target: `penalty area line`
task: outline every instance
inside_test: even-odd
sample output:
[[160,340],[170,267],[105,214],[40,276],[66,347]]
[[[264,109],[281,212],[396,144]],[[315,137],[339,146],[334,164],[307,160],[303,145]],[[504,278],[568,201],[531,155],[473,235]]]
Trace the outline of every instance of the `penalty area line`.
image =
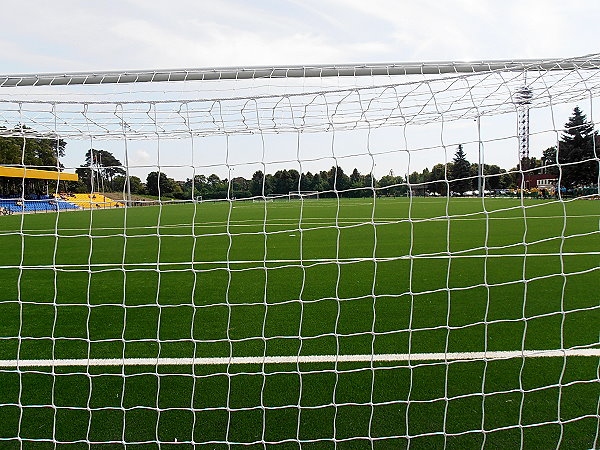
[[254,356],[240,357],[209,357],[187,358],[130,358],[98,359],[40,359],[0,360],[0,368],[42,367],[103,366],[148,366],[229,365],[252,364],[275,364],[357,362],[388,362],[486,360],[524,358],[555,357],[600,357],[600,348],[584,349],[546,350],[506,351],[472,352],[381,354],[326,355],[274,356],[258,357]]

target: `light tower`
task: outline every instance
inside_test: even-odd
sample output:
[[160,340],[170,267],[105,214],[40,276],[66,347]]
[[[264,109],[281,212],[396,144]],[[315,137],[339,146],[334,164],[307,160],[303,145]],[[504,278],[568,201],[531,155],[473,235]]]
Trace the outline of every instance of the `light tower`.
[[526,84],[517,90],[515,94],[515,102],[517,106],[518,131],[519,151],[519,165],[523,171],[529,168],[527,167],[523,167],[524,161],[527,166],[529,159],[529,107],[534,92]]

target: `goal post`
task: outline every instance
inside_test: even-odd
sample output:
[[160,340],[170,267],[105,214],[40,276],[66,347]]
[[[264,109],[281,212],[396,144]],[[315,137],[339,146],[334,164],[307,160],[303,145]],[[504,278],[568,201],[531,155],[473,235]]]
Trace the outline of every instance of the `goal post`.
[[[600,445],[598,303],[600,192],[599,188],[600,142],[596,115],[600,104],[600,54],[562,59],[254,67],[0,75],[0,166],[23,177],[0,177],[0,424],[0,446],[67,445],[130,447],[171,445],[333,447],[559,447],[596,448]],[[71,199],[93,195],[99,184],[123,193],[123,206],[28,215],[51,198]],[[77,175],[41,186],[25,174],[42,170]]]

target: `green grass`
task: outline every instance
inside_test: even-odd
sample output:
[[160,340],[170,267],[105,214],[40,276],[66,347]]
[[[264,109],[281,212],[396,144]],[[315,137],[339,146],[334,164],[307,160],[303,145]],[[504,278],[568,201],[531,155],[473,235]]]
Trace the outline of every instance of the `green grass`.
[[[449,352],[563,348],[598,345],[600,316],[598,286],[599,248],[598,222],[600,202],[584,200],[563,203],[526,201],[524,210],[517,199],[487,200],[467,199],[380,199],[344,199],[322,200],[265,203],[221,202],[186,205],[1,217],[0,228],[0,359],[235,356]],[[509,448],[523,445],[527,448],[592,448],[598,424],[598,358],[569,357],[491,361],[368,364],[361,363],[278,365],[128,367],[0,369],[0,447],[19,448],[18,436],[31,448],[53,448],[52,440],[74,443],[67,448],[87,448],[86,442],[114,441],[99,448],[119,448],[119,441],[140,442],[139,448],[157,448],[157,441],[196,441],[217,449],[230,442],[281,442],[281,448],[298,448],[297,437],[310,448],[332,448],[334,437],[342,448],[370,448],[369,435],[377,448],[441,448],[482,448]]]

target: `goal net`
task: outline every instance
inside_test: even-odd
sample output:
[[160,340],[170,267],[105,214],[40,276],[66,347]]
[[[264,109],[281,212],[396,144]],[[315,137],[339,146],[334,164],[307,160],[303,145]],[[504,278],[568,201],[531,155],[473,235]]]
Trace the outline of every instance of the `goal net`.
[[[600,55],[570,59],[238,68],[0,76],[0,446],[151,448],[172,444],[226,448],[236,445],[291,448],[423,447],[484,448],[599,448],[600,298],[598,294],[600,193],[598,185],[600,142],[595,121],[600,103]],[[97,199],[117,207],[99,209]]]
[[298,199],[302,198],[307,199],[319,199],[319,191],[290,191],[289,195],[291,200],[292,199]]

